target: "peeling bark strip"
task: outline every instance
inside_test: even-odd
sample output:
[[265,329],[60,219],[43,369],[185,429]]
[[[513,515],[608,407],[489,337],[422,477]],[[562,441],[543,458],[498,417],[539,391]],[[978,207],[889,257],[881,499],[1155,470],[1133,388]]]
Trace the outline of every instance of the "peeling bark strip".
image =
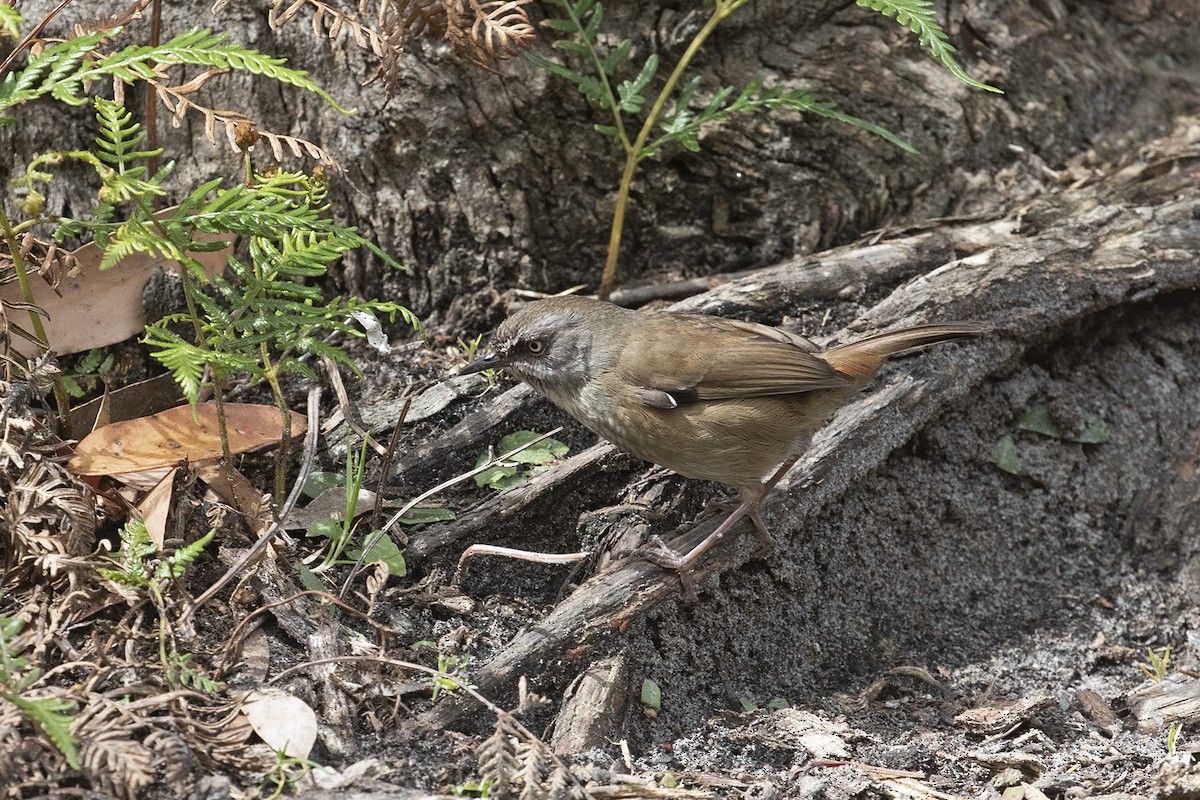
[[[839,498],[851,483],[875,467],[925,423],[992,374],[1008,369],[1031,346],[1053,341],[1062,327],[1104,310],[1200,286],[1200,200],[1180,190],[1191,179],[1162,167],[1175,157],[1170,153],[1155,166],[1118,172],[1032,206],[1025,217],[1025,230],[1000,236],[989,249],[941,266],[904,284],[864,315],[862,327],[872,330],[939,319],[979,319],[993,323],[996,333],[985,340],[926,354],[904,376],[842,409],[793,471],[787,485],[806,487],[803,491],[778,490],[763,505],[767,520],[786,514],[793,526]],[[483,694],[499,695],[522,674],[536,674],[564,653],[622,630],[627,620],[677,595],[678,577],[634,557],[615,564],[608,572],[593,578],[471,676]],[[807,270],[820,270],[821,258],[805,269],[772,274],[772,290],[765,293],[756,277],[745,277],[680,306],[711,308],[713,295],[766,310],[797,299],[785,286],[803,286]],[[594,448],[545,473],[542,482],[505,506],[505,515],[554,495],[557,480],[573,474],[588,475],[605,448]],[[736,536],[721,543],[697,571],[697,582],[744,564],[749,555]],[[417,724],[440,727],[451,723],[472,707],[470,700],[454,696],[419,717]],[[709,520],[667,544],[684,551],[712,530],[719,520]],[[1187,143],[1176,141],[1177,153],[1187,152]],[[1200,131],[1193,131],[1182,139],[1200,139]],[[831,253],[828,259],[845,259],[844,253]]]

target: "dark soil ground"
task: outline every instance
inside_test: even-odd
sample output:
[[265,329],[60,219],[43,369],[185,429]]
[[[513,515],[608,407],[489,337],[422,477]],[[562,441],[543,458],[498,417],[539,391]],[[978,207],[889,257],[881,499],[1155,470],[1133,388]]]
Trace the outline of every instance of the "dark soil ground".
[[[460,691],[445,687],[434,701],[427,675],[391,666],[387,659],[413,660],[470,681],[520,633],[532,629],[593,570],[479,558],[457,584],[450,582],[461,544],[410,557],[410,573],[372,596],[356,591],[342,611],[299,596],[298,562],[313,546],[284,548],[229,599],[204,606],[192,629],[172,618],[178,645],[227,685],[213,694],[175,687],[163,673],[156,617],[144,602],[118,603],[97,584],[86,558],[72,574],[80,595],[36,587],[16,596],[36,629],[55,632],[23,651],[58,669],[40,687],[77,703],[83,772],[70,771],[19,713],[0,717],[0,740],[19,754],[7,765],[5,796],[265,797],[263,777],[278,760],[230,705],[248,692],[276,685],[314,709],[321,736],[310,758],[337,770],[306,777],[294,763],[287,770],[309,797],[416,797],[478,791],[485,773],[511,779],[489,795],[541,797],[954,798],[1200,797],[1200,772],[1193,763],[1200,691],[1196,466],[1200,447],[1200,294],[1185,291],[1121,305],[1064,327],[1011,363],[990,365],[989,376],[817,514],[793,518],[787,485],[763,507],[778,550],[733,570],[709,573],[697,604],[685,605],[673,580],[663,603],[524,672],[529,691],[548,699],[513,716],[472,703],[449,727],[426,725]],[[591,486],[513,518],[481,523],[473,540],[553,552],[601,548],[602,529],[663,531],[696,515],[721,490],[663,474],[621,455],[605,459]],[[363,408],[391,392],[391,375],[444,375],[451,364],[424,347],[409,347],[409,366],[369,373]],[[595,439],[541,400],[505,421],[504,430],[568,424],[560,437],[579,453]],[[409,429],[408,448],[441,434],[465,415],[499,401],[465,394]],[[213,582],[248,539],[227,525],[220,561],[206,555],[180,586],[194,597]],[[868,398],[950,361],[949,348],[901,360],[882,375]],[[601,663],[611,668],[601,710],[575,717],[576,677]],[[627,484],[650,485],[662,511],[608,509]],[[444,497],[461,514],[491,491],[467,483]],[[519,705],[518,685],[512,680],[488,697],[502,709]],[[478,453],[464,451],[439,466],[448,477],[470,467]],[[1162,682],[1149,680],[1143,668],[1170,646]],[[586,748],[564,745],[564,735],[590,735]]]

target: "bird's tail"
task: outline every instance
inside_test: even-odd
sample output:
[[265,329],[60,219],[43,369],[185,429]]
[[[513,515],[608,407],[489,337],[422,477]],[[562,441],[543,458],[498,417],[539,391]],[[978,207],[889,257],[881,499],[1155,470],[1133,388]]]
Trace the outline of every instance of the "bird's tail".
[[835,347],[824,354],[825,360],[839,372],[857,378],[866,378],[873,374],[889,356],[908,350],[939,343],[977,337],[987,332],[990,328],[981,322],[953,322],[917,326],[873,335],[864,339]]

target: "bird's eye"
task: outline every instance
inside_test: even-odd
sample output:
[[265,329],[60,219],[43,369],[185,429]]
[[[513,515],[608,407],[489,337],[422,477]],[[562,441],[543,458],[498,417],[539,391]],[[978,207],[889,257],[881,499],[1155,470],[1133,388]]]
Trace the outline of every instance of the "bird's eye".
[[539,339],[534,339],[526,342],[526,348],[529,353],[535,355],[539,355],[545,351],[545,345],[543,341]]

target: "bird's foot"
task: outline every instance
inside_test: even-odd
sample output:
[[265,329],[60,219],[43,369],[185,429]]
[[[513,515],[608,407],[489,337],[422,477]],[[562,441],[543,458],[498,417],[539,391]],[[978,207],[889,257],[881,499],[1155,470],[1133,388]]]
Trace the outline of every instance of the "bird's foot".
[[[776,545],[765,524],[758,513],[756,505],[745,513],[753,523],[755,535],[760,545],[751,556],[752,560],[765,558],[775,551]],[[734,498],[719,499],[715,498],[707,502],[703,512],[705,516],[714,515],[718,513],[731,513],[737,510],[742,503]]]
[[647,546],[642,551],[643,558],[665,569],[672,570],[678,574],[682,585],[683,596],[686,603],[691,604],[699,601],[691,568],[691,560],[681,555],[667,545],[659,536],[655,535],[650,538]]
[[752,559],[760,559],[765,558],[774,552],[776,545],[765,525],[758,513],[757,507],[748,511],[747,514],[753,523],[756,537],[759,542],[759,546],[751,556]]

